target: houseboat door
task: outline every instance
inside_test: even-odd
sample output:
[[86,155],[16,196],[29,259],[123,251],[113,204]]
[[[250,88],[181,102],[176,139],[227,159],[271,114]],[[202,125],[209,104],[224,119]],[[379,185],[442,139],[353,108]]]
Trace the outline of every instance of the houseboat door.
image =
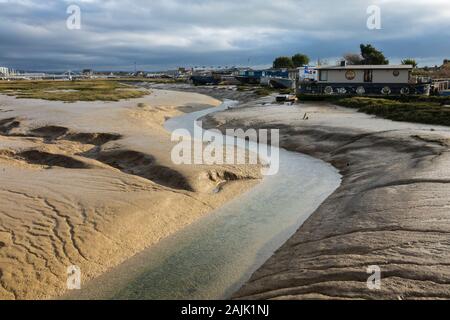
[[364,82],[368,83],[372,83],[373,81],[373,70],[364,70]]

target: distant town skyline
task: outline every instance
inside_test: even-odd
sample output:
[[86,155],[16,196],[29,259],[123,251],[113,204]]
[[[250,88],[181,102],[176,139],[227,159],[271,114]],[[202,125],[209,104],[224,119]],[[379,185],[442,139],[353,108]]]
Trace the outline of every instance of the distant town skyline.
[[[279,1],[253,0],[240,1],[232,0],[166,0],[162,1],[76,0],[71,1],[61,0],[40,1],[34,0],[0,0],[0,65],[20,70],[47,71],[79,70],[89,68],[101,71],[133,71],[136,65],[139,70],[156,71],[188,66],[241,66],[264,67],[270,66],[275,56],[294,54],[300,52],[307,54],[314,62],[320,59],[333,64],[345,53],[358,52],[360,43],[370,43],[382,50],[392,63],[398,63],[405,58],[414,58],[422,66],[440,65],[445,58],[450,58],[450,2],[446,0],[345,0],[341,1],[283,0]],[[368,14],[366,9],[372,5],[378,6],[381,11],[381,29],[370,30],[367,26]],[[80,29],[67,28],[67,20],[72,14],[67,10],[73,4],[80,8]]]

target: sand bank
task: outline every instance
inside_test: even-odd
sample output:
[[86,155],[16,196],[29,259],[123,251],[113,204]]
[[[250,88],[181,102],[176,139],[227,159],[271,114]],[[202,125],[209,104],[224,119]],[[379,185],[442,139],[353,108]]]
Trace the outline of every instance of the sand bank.
[[[238,108],[209,116],[205,127],[230,128],[281,128],[281,147],[317,157],[331,163],[340,170],[344,177],[341,187],[328,199],[321,206],[297,232],[252,278],[234,297],[240,299],[383,299],[450,298],[450,133],[449,128],[416,124],[394,122],[376,118],[347,109],[324,104],[307,104],[291,106],[264,105],[274,98],[265,98]],[[369,290],[367,286],[367,267],[377,265],[381,268],[382,284],[381,290]]]
[[[118,102],[94,102],[64,103],[49,101],[17,99],[0,95],[0,299],[42,299],[60,296],[66,291],[67,268],[73,265],[80,266],[84,283],[94,278],[196,220],[256,184],[261,175],[257,166],[175,166],[169,157],[173,144],[163,126],[166,119],[182,113],[218,105],[220,101],[198,94],[153,90],[152,94],[144,98]],[[222,185],[220,193],[213,192],[218,184]],[[234,181],[223,181],[232,176]]]

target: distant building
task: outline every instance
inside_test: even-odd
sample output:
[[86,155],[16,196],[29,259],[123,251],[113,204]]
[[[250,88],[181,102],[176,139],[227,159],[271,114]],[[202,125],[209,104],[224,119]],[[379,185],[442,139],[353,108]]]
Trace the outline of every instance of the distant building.
[[138,71],[132,74],[134,75],[132,76],[137,77],[142,77],[146,76],[146,73],[143,71]]
[[5,67],[0,67],[0,76],[6,77],[10,75],[10,71],[9,68]]
[[145,77],[148,78],[160,78],[164,75],[163,74],[162,72],[150,72],[146,74]]
[[164,72],[165,75],[171,78],[177,78],[181,76],[184,72],[180,69],[175,69],[177,70],[168,70]]
[[181,75],[189,73],[191,73],[191,69],[189,69],[185,67],[179,67],[178,69],[178,73]]
[[84,69],[82,72],[83,77],[84,76],[91,77],[94,75],[94,71],[91,69]]

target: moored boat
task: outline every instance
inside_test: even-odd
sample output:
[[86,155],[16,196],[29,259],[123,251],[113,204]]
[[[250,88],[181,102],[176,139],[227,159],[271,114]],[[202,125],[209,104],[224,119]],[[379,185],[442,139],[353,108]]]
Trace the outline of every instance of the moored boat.
[[202,85],[217,85],[220,83],[220,79],[212,76],[202,75],[199,75],[195,76],[191,76],[190,80],[194,83],[193,84],[197,86]]

